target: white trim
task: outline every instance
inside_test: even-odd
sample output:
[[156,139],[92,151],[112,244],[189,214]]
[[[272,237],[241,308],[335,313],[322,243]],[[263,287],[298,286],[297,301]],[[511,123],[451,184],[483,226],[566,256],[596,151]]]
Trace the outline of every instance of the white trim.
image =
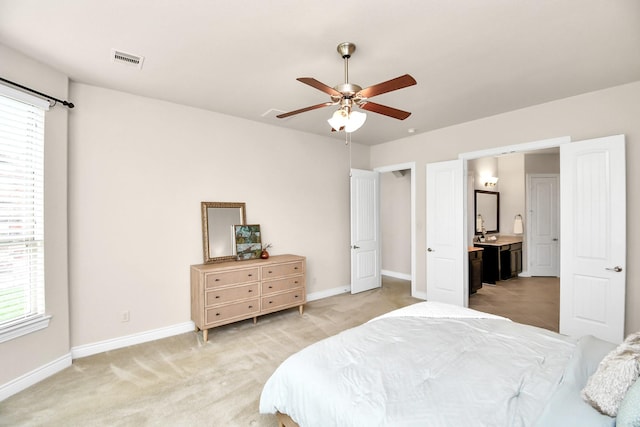
[[5,83],[0,83],[0,95],[31,105],[32,105],[45,111],[48,111],[50,107],[50,102],[41,98],[34,96],[22,91],[13,88],[4,84]]
[[410,274],[395,272],[387,270],[381,270],[381,274],[385,276],[391,277],[403,280],[409,280],[409,282],[412,278]]
[[72,365],[71,353],[67,353],[61,357],[46,364],[11,381],[0,386],[0,401],[1,401],[59,372]]
[[[413,297],[420,298],[416,289],[417,285],[417,272],[416,274],[417,262],[416,235],[416,162],[407,162],[398,164],[390,165],[374,168],[374,170],[380,173],[411,169],[411,187],[410,191],[411,203],[411,277],[406,280],[411,280],[411,294]],[[424,299],[426,299],[426,292]]]
[[461,153],[458,156],[459,159],[464,159],[468,160],[486,157],[492,157],[509,154],[552,148],[556,148],[564,144],[571,142],[571,136],[566,136],[543,140],[523,143],[500,147],[477,151]]
[[338,287],[318,292],[315,292],[311,294],[308,294],[306,299],[308,303],[309,302],[326,298],[333,296],[351,292],[351,285],[345,285],[347,286]]
[[71,350],[71,354],[74,359],[80,358],[108,351],[156,340],[166,338],[172,336],[195,331],[195,324],[191,321],[130,335],[102,341],[96,343],[73,347]]
[[0,332],[0,343],[2,343],[19,337],[48,327],[52,315],[42,315],[18,322],[14,325],[3,327]]

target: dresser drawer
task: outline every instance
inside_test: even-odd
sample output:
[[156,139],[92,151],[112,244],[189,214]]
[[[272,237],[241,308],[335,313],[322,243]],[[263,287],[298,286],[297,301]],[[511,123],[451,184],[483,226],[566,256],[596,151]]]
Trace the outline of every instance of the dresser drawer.
[[205,297],[205,304],[207,307],[212,305],[223,304],[243,299],[259,297],[259,283],[252,283],[254,284],[244,285],[221,289],[215,288],[206,292]]
[[300,276],[293,276],[280,279],[273,280],[262,283],[262,295],[265,295],[279,292],[301,287],[304,285],[304,276],[298,275]]
[[259,298],[247,301],[216,307],[206,309],[205,324],[210,325],[219,322],[223,322],[227,320],[242,317],[246,318],[254,315],[257,316],[260,310],[259,303]]
[[258,266],[254,268],[250,268],[239,270],[235,270],[223,272],[207,273],[205,277],[205,286],[207,289],[215,287],[221,286],[259,281],[259,271]]
[[271,278],[283,277],[289,275],[300,274],[304,272],[303,267],[303,261],[267,266],[262,267],[262,278],[263,280]]
[[522,243],[515,243],[511,244],[510,248],[512,251],[515,250],[521,250],[522,248]]
[[305,302],[304,293],[304,289],[298,289],[288,292],[279,294],[265,297],[262,298],[262,311],[265,312],[271,311],[271,310],[276,308],[280,308],[284,306],[294,306],[302,304]]

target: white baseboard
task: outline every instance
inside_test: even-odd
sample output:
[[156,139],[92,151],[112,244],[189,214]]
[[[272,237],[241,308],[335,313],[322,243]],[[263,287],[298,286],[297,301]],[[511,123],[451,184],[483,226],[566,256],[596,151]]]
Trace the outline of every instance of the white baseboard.
[[71,348],[71,354],[74,359],[85,357],[96,354],[129,346],[156,340],[193,331],[195,330],[195,324],[191,321],[179,324],[157,329],[94,343]]
[[72,358],[71,353],[68,353],[57,359],[19,377],[7,383],[0,386],[0,401],[1,401],[37,383],[63,370],[72,365]]
[[381,270],[381,275],[387,276],[399,279],[411,281],[412,279],[411,274],[400,273],[387,270]]
[[312,293],[307,295],[307,300],[308,302],[316,300],[322,299],[341,294],[351,292],[351,285],[345,285],[347,286],[338,287],[327,290]]
[[423,291],[419,292],[415,292],[412,296],[415,298],[421,299],[423,300],[427,300],[427,296],[426,292],[422,292]]

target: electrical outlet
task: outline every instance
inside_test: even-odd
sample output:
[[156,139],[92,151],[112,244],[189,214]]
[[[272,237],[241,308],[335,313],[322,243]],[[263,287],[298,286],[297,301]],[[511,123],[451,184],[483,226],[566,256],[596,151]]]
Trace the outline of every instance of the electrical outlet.
[[130,318],[130,312],[127,310],[126,310],[121,313],[121,322],[129,322]]

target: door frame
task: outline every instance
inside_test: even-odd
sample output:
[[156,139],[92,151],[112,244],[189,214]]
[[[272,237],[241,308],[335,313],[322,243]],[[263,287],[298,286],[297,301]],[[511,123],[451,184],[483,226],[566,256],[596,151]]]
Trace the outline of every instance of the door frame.
[[[463,159],[464,174],[468,170],[467,161],[485,157],[495,157],[503,155],[533,151],[554,148],[558,148],[562,145],[567,144],[571,142],[571,136],[565,136],[561,137],[553,138],[548,139],[493,148],[471,152],[461,153],[458,155],[458,159]],[[469,179],[463,179],[463,192],[466,205],[467,196],[469,191],[468,184]],[[468,286],[465,279],[461,286]],[[461,250],[465,249],[463,243]],[[466,212],[468,212],[468,208],[465,206]]]
[[[410,208],[411,216],[411,279],[411,296],[413,297],[425,299],[426,295],[423,296],[417,295],[416,284],[416,266],[417,262],[416,255],[416,162],[409,162],[405,163],[395,164],[374,168],[373,170],[380,173],[392,172],[409,169],[411,171],[410,194],[411,204]],[[385,245],[383,241],[381,245]]]

